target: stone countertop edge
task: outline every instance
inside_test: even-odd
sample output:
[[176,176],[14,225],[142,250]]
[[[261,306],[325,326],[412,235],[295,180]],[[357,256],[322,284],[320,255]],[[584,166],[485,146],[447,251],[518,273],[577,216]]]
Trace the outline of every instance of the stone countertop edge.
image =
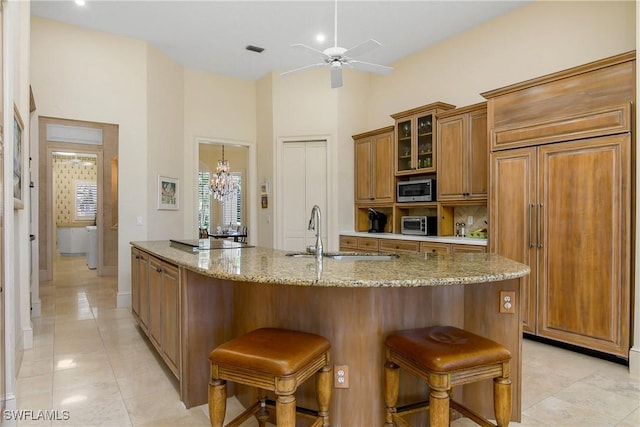
[[349,260],[337,260],[325,258],[319,263],[312,257],[286,257],[288,251],[259,247],[250,247],[238,249],[208,250],[193,253],[171,247],[168,240],[160,241],[130,242],[131,245],[168,262],[209,277],[226,280],[271,284],[306,286],[364,288],[417,287],[483,283],[514,279],[527,275],[530,271],[529,266],[495,254],[485,253],[434,254],[428,253],[401,253],[397,259],[385,261]]
[[374,233],[350,231],[341,231],[339,235],[358,237],[367,237],[385,239],[407,240],[411,241],[428,242],[454,244],[460,244],[480,246],[487,246],[487,239],[466,237],[446,236],[431,236],[409,235],[393,233]]

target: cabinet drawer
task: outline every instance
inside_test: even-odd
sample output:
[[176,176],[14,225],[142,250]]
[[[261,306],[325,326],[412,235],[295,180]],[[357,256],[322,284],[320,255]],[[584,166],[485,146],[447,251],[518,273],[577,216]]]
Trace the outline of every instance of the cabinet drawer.
[[443,254],[451,252],[451,245],[442,243],[422,242],[420,246],[420,252],[426,252]]
[[373,251],[377,252],[379,247],[378,239],[374,238],[369,238],[359,237],[358,240],[357,248],[359,249],[363,249],[369,251]]
[[482,246],[472,245],[468,245],[455,244],[451,245],[451,252],[454,253],[462,253],[477,252],[482,253],[486,252],[486,247]]
[[380,239],[379,244],[379,250],[383,252],[420,252],[420,242],[414,241],[396,240],[384,239]]
[[340,235],[339,240],[339,245],[341,249],[342,251],[343,249],[341,248],[352,249],[356,249],[358,248],[357,237]]

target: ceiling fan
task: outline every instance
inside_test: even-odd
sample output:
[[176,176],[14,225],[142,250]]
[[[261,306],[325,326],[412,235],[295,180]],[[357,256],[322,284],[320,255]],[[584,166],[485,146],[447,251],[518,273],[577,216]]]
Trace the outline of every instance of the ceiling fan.
[[304,49],[306,51],[322,57],[322,62],[317,63],[305,66],[282,73],[282,76],[297,72],[314,68],[329,66],[331,67],[331,88],[337,88],[343,86],[342,75],[342,68],[345,66],[367,72],[372,72],[382,74],[387,74],[394,70],[390,67],[377,64],[361,61],[354,59],[373,50],[382,44],[371,38],[349,49],[337,46],[337,0],[335,2],[334,25],[334,46],[321,51],[312,47],[302,44],[294,44],[292,47]]

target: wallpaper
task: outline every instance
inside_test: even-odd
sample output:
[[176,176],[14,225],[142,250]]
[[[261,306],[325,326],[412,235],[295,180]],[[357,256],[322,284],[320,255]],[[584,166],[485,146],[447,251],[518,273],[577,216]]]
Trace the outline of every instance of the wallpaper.
[[86,221],[81,223],[76,222],[74,212],[75,207],[74,194],[75,182],[82,181],[97,182],[97,172],[96,157],[79,155],[74,157],[53,154],[54,205],[55,218],[57,226],[72,226],[74,223],[82,226],[87,225]]

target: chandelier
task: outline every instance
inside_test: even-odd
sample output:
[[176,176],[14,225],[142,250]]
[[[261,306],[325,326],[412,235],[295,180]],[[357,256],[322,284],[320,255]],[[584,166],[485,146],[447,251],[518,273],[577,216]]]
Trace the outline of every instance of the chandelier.
[[212,175],[210,187],[213,198],[220,201],[228,201],[235,195],[238,190],[238,184],[229,173],[229,162],[224,159],[224,146],[222,146],[222,159],[217,161],[216,173]]

